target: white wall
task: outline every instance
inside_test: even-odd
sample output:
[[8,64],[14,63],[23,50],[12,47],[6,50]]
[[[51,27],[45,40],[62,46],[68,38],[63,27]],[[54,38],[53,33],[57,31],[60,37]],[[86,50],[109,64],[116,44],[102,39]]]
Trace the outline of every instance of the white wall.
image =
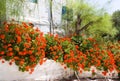
[[[50,12],[49,7],[50,7],[49,0],[38,0],[38,1],[37,5],[36,3],[33,3],[28,0],[25,2],[25,6],[23,10],[24,12],[25,13],[21,15],[23,16],[19,16],[21,17],[17,19],[17,18],[10,16],[9,16],[8,12],[7,14],[7,18],[10,19],[12,18],[17,20],[18,21],[23,21],[32,22],[37,25],[37,28],[38,26],[41,30],[42,31],[45,33],[49,32],[49,28],[50,22],[49,24],[50,19],[50,15],[49,10]],[[55,25],[60,25],[61,23],[61,19],[62,5],[62,0],[53,0],[53,21]],[[10,10],[8,8],[7,12]],[[8,2],[7,5],[9,4]]]

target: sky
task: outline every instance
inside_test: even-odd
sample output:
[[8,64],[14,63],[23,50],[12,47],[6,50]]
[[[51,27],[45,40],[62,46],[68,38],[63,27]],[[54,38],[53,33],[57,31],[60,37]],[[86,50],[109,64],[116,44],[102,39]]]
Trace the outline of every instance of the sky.
[[105,8],[108,13],[111,14],[115,11],[118,10],[120,10],[120,0],[86,0],[88,1],[92,4],[99,7],[104,8]]

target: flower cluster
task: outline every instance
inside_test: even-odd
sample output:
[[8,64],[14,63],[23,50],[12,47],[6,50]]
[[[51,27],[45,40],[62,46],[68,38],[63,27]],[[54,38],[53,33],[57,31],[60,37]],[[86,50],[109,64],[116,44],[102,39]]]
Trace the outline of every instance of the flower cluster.
[[14,22],[14,21],[10,23],[4,23],[4,25],[5,26],[1,27],[0,32],[0,60],[1,58],[3,63],[5,59],[6,60],[10,62],[9,64],[12,65],[13,62],[17,65],[19,66],[19,70],[22,71],[29,71],[31,73],[33,72],[34,68],[38,63],[42,61],[45,56],[45,54],[44,50],[46,45],[46,41],[44,37],[43,38],[43,33],[38,30],[39,29],[34,29],[30,26],[27,24],[23,22],[19,24]]
[[76,71],[80,71],[78,72],[82,73],[82,70],[89,71],[92,66],[95,66],[98,70],[102,70],[104,72],[102,72],[104,76],[106,75],[108,71],[113,72],[111,71],[117,70],[119,73],[119,66],[120,60],[118,60],[119,54],[120,56],[119,48],[119,44],[115,45],[114,44],[114,43],[111,45],[116,47],[116,49],[108,49],[111,48],[111,47],[109,43],[105,43],[103,44],[99,42],[93,38],[85,38],[81,36],[73,36],[72,38],[68,38],[62,37],[64,38],[59,38],[58,36],[50,35],[46,35],[45,37],[47,42],[46,51],[45,50],[46,56],[47,58],[52,59],[56,61],[66,65],[65,68],[68,67]]
[[[117,71],[120,75],[120,43],[118,42],[100,42],[99,40],[89,37],[89,38],[82,36],[73,36],[68,38],[66,37],[59,37],[57,34],[56,36],[49,34],[47,34],[43,36],[43,34],[40,30],[36,29],[33,29],[32,26],[23,22],[24,23],[18,23],[12,22],[10,23],[4,23],[4,26],[0,28],[0,58],[4,64],[5,60],[10,62],[9,63],[11,66],[13,62],[18,66],[20,71],[29,71],[31,74],[34,70],[34,68],[38,63],[43,64],[43,62],[45,62],[44,58],[51,59],[64,65],[64,69],[65,68],[67,67],[79,72],[82,73],[82,70],[89,71],[92,66],[95,66],[98,70],[102,70],[104,72],[102,72],[104,76],[106,75],[108,71],[112,72],[113,70],[117,70]],[[92,70],[93,74],[95,73],[94,70]]]
[[[120,46],[118,43],[117,41],[117,43],[107,42],[108,43],[98,42],[100,41],[96,39],[89,37],[91,38],[85,38],[82,36],[73,36],[72,39],[75,45],[79,46],[78,47],[77,51],[80,51],[82,55],[86,55],[85,56],[83,59],[86,61],[84,62],[82,62],[84,67],[84,68],[81,69],[88,70],[89,72],[90,68],[90,67],[94,66],[99,70],[103,70],[103,75],[106,75],[108,71],[113,72],[111,71],[117,70],[119,74],[120,68],[119,69],[120,65],[119,67],[120,60],[118,59],[120,54],[119,48]],[[80,69],[79,71],[81,72]],[[81,57],[80,55],[79,57]]]
[[49,35],[49,34],[45,36],[47,42],[46,46],[47,44],[46,48],[46,52],[45,50],[46,56],[47,58],[52,59],[56,61],[62,63],[60,64],[64,64],[68,65],[63,68],[70,67],[73,69],[75,68],[73,68],[74,66],[74,61],[73,61],[75,57],[75,48],[74,43],[73,45],[70,38],[64,38],[66,37],[62,38],[57,37],[59,36]]

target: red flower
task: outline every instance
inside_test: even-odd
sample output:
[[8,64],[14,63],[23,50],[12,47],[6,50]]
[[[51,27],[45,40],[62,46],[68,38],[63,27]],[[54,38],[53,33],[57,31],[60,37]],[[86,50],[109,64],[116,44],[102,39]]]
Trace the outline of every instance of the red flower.
[[3,34],[1,34],[0,37],[1,39],[5,39],[5,35]]
[[22,66],[24,63],[24,61],[20,61],[19,64]]
[[3,51],[1,51],[0,54],[3,55],[6,53]]
[[8,51],[12,51],[12,48],[10,47],[9,46]]
[[108,72],[104,71],[101,73],[105,76],[108,74],[106,73]]
[[24,22],[22,22],[23,26],[26,28],[30,27]]
[[13,46],[10,44],[8,44],[8,47]]
[[7,56],[13,56],[13,52],[9,52],[8,51]]
[[17,36],[16,38],[18,39],[16,40],[18,44],[19,43],[22,41],[21,36]]
[[12,62],[9,62],[9,65],[12,65]]
[[4,59],[3,61],[2,59],[2,63],[5,63]]

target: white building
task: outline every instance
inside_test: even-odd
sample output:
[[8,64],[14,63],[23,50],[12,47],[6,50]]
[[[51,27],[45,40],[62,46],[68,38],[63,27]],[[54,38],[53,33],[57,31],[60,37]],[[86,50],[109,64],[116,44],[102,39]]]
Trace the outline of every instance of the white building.
[[[35,26],[39,27],[40,30],[45,33],[50,32],[49,28],[50,26],[50,2],[49,2],[50,0],[26,0],[24,9],[22,10],[24,10],[24,14],[21,14],[23,15],[19,17],[17,21],[21,21],[32,22]],[[52,10],[53,16],[53,20],[54,26],[59,26],[61,23],[62,7],[62,0],[52,0],[53,1],[52,5],[53,4]],[[15,19],[17,18],[12,17],[8,15],[7,14],[7,18],[8,20],[12,18]]]

